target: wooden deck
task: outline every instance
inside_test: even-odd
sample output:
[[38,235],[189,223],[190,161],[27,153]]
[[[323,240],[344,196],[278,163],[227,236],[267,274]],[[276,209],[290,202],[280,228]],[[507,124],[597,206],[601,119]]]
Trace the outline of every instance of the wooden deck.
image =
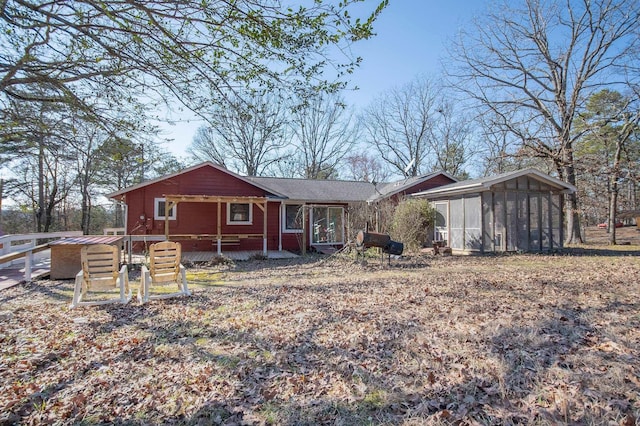
[[[0,291],[24,282],[24,261],[20,262],[14,262],[13,265],[0,269]],[[51,260],[50,249],[34,254],[32,269],[32,279],[40,278],[50,274]],[[215,252],[203,252],[183,252],[182,256],[183,262],[203,263],[211,261],[218,254]],[[234,261],[246,261],[251,259],[252,257],[262,255],[262,251],[229,251],[222,254]],[[296,254],[285,251],[268,251],[266,256],[270,259],[289,259],[299,257]],[[134,255],[132,258],[132,264],[139,264],[144,262],[144,256]]]
[[[204,263],[209,262],[217,256],[217,252],[207,251],[199,251],[195,252],[182,252],[182,262]],[[222,255],[234,261],[247,261],[254,257],[258,257],[262,255],[263,251],[229,251],[227,252],[223,252]],[[286,251],[268,251],[266,256],[270,259],[290,259],[299,257],[299,255]],[[145,259],[144,255],[133,255],[131,263],[134,264],[138,264],[143,263]]]
[[[262,255],[263,251],[230,251],[226,252],[223,252],[223,256],[235,261],[245,261],[249,260],[253,257],[257,257]],[[183,255],[183,260],[194,262],[206,262],[210,261],[215,257],[217,257],[217,252],[185,252]],[[300,257],[297,255],[287,251],[267,251],[267,257],[270,259],[290,259]]]
[[[0,269],[0,291],[18,284],[24,282],[25,266],[23,258],[22,261],[14,261],[10,266]],[[48,275],[50,272],[50,248],[39,253],[35,253],[32,266],[32,280]]]

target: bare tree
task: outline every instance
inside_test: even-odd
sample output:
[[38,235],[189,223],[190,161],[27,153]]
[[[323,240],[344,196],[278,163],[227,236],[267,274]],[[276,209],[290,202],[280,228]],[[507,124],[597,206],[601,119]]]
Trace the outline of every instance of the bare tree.
[[619,131],[615,138],[615,149],[613,159],[613,166],[611,175],[609,177],[611,190],[610,191],[609,216],[610,233],[609,244],[616,244],[616,230],[618,203],[620,187],[620,182],[624,176],[622,162],[623,152],[626,148],[632,134],[638,134],[638,123],[640,120],[640,109],[633,112],[624,112],[615,117],[619,123],[620,127]]
[[362,125],[366,134],[367,142],[394,171],[404,176],[416,176],[423,172],[427,165],[427,158],[430,152],[429,133],[439,106],[436,86],[429,80],[423,77],[419,77],[404,86],[390,90],[379,97],[365,109],[362,119]]
[[217,141],[217,136],[210,126],[206,125],[203,125],[198,127],[191,143],[187,150],[191,157],[198,162],[211,161],[226,168],[228,168],[226,163],[228,159],[228,154]]
[[494,124],[496,120],[491,114],[477,116],[480,129],[481,158],[483,175],[500,174],[509,171],[519,168],[514,163],[512,159],[515,151],[513,137],[509,132]]
[[376,157],[369,154],[366,151],[364,152],[350,154],[345,157],[348,173],[348,177],[354,180],[376,183],[384,182],[390,177],[390,173],[385,169],[380,161]]
[[476,117],[479,129],[479,138],[478,151],[482,172],[484,176],[503,173],[531,167],[534,167],[546,173],[555,173],[554,165],[549,159],[532,156],[530,152],[523,148],[516,136],[501,124],[512,120],[493,111]]
[[[576,185],[575,161],[573,145],[580,135],[572,131],[575,118],[587,96],[603,85],[615,83],[617,67],[622,66],[637,43],[640,4],[634,0],[582,0],[576,1],[546,0],[524,0],[516,4],[506,1],[470,28],[462,32],[452,54],[458,66],[448,68],[458,87],[478,103],[482,114],[494,113],[494,117],[505,119],[495,123],[515,136],[524,150],[530,155],[548,159],[553,162],[559,176],[568,183]],[[579,219],[579,206],[577,194],[568,195],[567,207],[567,243],[582,241]]]
[[340,96],[332,95],[318,95],[306,100],[302,105],[294,109],[290,123],[292,129],[294,145],[304,171],[303,177],[309,179],[325,179],[331,177],[336,177],[339,163],[352,148],[357,141],[358,131],[353,119],[353,114],[346,110],[346,106]]
[[209,125],[198,130],[188,151],[193,157],[201,161],[210,160],[238,172],[253,176],[263,175],[274,164],[281,160],[283,154],[279,151],[286,146],[287,109],[282,100],[273,95],[252,94],[244,98],[238,97],[227,107],[217,106],[211,112],[208,119]]
[[56,144],[43,137],[33,142],[32,155],[23,157],[14,163],[12,169],[14,173],[18,178],[13,189],[17,194],[27,200],[29,208],[33,212],[37,232],[49,232],[54,224],[54,213],[56,208],[63,203],[73,188],[76,177],[72,172],[72,160],[61,145]]
[[472,120],[464,115],[462,109],[457,107],[452,95],[443,87],[423,76],[418,76],[411,82],[399,88],[393,89],[383,94],[366,109],[362,118],[368,144],[373,147],[394,172],[404,176],[415,176],[429,171],[440,170],[462,178],[467,176],[465,168],[476,152]]
[[[153,127],[147,127],[147,135],[136,138],[136,142],[126,141],[125,133],[118,135],[107,132],[100,126],[92,125],[79,117],[75,121],[72,117],[73,131],[69,134],[67,149],[75,160],[75,165],[71,170],[77,175],[73,193],[79,193],[81,212],[80,223],[84,233],[89,233],[93,227],[91,221],[98,198],[102,193],[116,191],[133,184],[177,171],[181,168],[176,159],[170,154],[158,148],[156,140],[158,130]],[[122,206],[116,203],[116,226],[123,226]]]
[[100,157],[97,153],[105,137],[104,133],[96,126],[91,126],[83,127],[81,123],[77,128],[79,137],[73,142],[77,142],[73,147],[76,154],[77,187],[80,194],[81,216],[81,228],[84,234],[89,234],[91,227],[91,214],[94,201],[96,197],[96,175],[99,170]]
[[437,110],[438,113],[434,119],[429,130],[430,135],[428,139],[433,157],[431,169],[444,171],[460,179],[469,177],[464,167],[477,152],[473,136],[472,121],[457,110],[453,102],[445,96],[441,96],[441,102]]

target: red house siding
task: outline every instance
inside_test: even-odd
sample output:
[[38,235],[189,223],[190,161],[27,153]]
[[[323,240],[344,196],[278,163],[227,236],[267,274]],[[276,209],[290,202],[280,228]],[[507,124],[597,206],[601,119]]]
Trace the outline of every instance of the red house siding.
[[[267,204],[267,213],[266,236],[267,250],[276,250],[280,249],[296,251],[300,250],[303,238],[301,233],[282,232],[281,226],[281,202],[278,195],[253,184],[234,174],[209,163],[136,187],[113,196],[127,204],[127,234],[140,235],[165,235],[165,219],[155,220],[155,200],[169,195],[184,196],[256,197],[260,199],[273,198]],[[198,201],[179,201],[176,207],[176,219],[168,221],[170,235],[187,235],[195,237],[186,239],[177,239],[182,243],[184,251],[217,251],[218,222],[220,223],[221,234],[228,237],[223,243],[222,250],[262,250],[264,246],[263,233],[265,229],[264,220],[263,204],[252,204],[252,224],[227,224],[227,203],[214,201],[202,198]],[[396,200],[403,195],[422,191],[454,182],[454,180],[442,175],[437,175],[427,181],[411,186],[389,198]],[[304,239],[308,250],[311,246],[311,237],[309,219],[307,214]],[[145,248],[140,244],[133,249],[140,251]],[[309,200],[311,204],[317,205],[317,201]]]
[[449,184],[456,182],[456,181],[442,174],[438,174],[432,178],[409,187],[391,197],[393,200],[398,201],[399,198],[408,194],[412,194],[424,191],[441,186]]
[[[302,233],[282,233],[282,244],[284,250],[295,251],[301,251],[302,247]],[[307,248],[309,248],[309,239],[307,236]]]
[[455,180],[448,177],[444,175],[439,174],[428,180],[415,185],[410,187],[403,191],[404,194],[410,194],[425,191],[434,188],[449,184],[456,182]]
[[[127,234],[149,234],[164,235],[165,220],[154,220],[155,198],[162,198],[166,195],[197,195],[218,196],[263,197],[269,195],[265,191],[229,174],[212,167],[202,167],[131,191],[126,194],[126,201],[128,206],[127,227]],[[176,220],[169,220],[169,234],[206,234],[213,235],[217,233],[218,213],[218,204],[214,202],[180,202],[176,207]],[[227,225],[227,203],[221,203],[220,214],[222,234],[262,234],[264,215],[262,211],[257,205],[253,205],[252,225]],[[268,250],[278,250],[278,239],[279,203],[269,203],[268,212]],[[191,239],[180,241],[185,251],[210,251],[217,250],[217,241],[209,239]],[[241,239],[239,244],[234,242],[234,249],[245,250],[261,250],[263,246],[263,238],[252,238],[250,239]]]
[[258,188],[246,182],[220,170],[209,167],[201,167],[190,172],[182,174],[170,180],[178,181],[175,194],[188,195],[209,195],[232,196],[265,196],[265,191]]

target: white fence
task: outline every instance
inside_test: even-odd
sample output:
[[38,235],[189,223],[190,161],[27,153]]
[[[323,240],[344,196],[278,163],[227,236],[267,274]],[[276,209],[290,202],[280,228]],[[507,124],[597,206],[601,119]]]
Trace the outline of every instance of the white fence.
[[[69,237],[82,236],[82,231],[65,231],[63,232],[21,234],[13,234],[0,237],[0,269],[12,266],[16,263],[20,263],[24,262],[24,277],[26,281],[31,281],[32,267],[34,260],[34,253],[46,250],[50,241],[65,237]],[[43,244],[38,245],[38,241],[44,241]]]
[[151,234],[147,234],[143,235],[123,235],[123,244],[124,252],[127,256],[127,261],[129,265],[133,263],[132,255],[133,257],[132,251],[133,253],[132,247],[134,243],[139,242],[150,243],[161,241],[166,241],[165,235]]
[[25,257],[25,262],[32,260],[33,252],[37,252],[39,247],[37,242],[41,241],[45,244],[51,241],[65,237],[71,237],[82,236],[82,231],[64,231],[60,232],[42,233],[20,234],[11,234],[0,237],[0,269],[10,266],[17,262],[22,262],[21,257]]
[[[40,233],[7,235],[0,237],[0,269],[7,268],[18,264],[21,266],[24,262],[24,277],[26,281],[31,281],[32,270],[34,263],[34,253],[43,252],[49,248],[48,243],[55,240],[67,237],[78,237],[83,236],[82,231],[64,231],[62,232]],[[108,228],[104,230],[104,235],[115,235],[122,236],[122,245],[129,264],[132,264],[132,245],[137,242],[151,243],[166,240],[165,235],[124,235],[124,228]]]
[[[37,261],[44,262],[50,260],[49,243],[58,239],[69,237],[80,237],[84,234],[80,231],[64,231],[59,232],[5,235],[0,238],[0,269],[25,265],[24,279],[31,282],[32,270],[35,262],[34,253],[42,252]],[[132,246],[136,243],[142,243],[145,247],[149,244],[160,241],[165,241],[166,237],[163,235],[152,234],[134,235],[126,235],[124,228],[106,228],[103,235],[116,235],[122,237],[122,247],[123,257],[122,261],[130,264],[134,263]],[[146,251],[143,247],[142,252]]]
[[124,235],[127,233],[126,232],[125,228],[104,228],[103,231],[104,235]]
[[60,232],[41,233],[21,234],[11,234],[0,237],[0,256],[27,251],[36,247],[38,240],[53,240],[65,237],[70,237],[83,236],[82,231],[64,231]]

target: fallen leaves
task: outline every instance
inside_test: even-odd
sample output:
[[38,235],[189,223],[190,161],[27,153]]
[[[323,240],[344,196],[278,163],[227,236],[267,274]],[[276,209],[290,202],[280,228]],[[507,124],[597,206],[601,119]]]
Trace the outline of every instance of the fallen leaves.
[[348,259],[316,262],[246,262],[229,269],[194,272],[194,297],[156,301],[146,305],[110,305],[67,310],[68,300],[52,296],[70,291],[71,282],[37,282],[3,291],[0,331],[0,423],[110,423],[244,424],[481,423],[633,423],[640,413],[638,398],[640,340],[637,283],[629,280],[640,272],[637,258],[523,255],[490,257],[406,258],[389,266],[355,264]]

